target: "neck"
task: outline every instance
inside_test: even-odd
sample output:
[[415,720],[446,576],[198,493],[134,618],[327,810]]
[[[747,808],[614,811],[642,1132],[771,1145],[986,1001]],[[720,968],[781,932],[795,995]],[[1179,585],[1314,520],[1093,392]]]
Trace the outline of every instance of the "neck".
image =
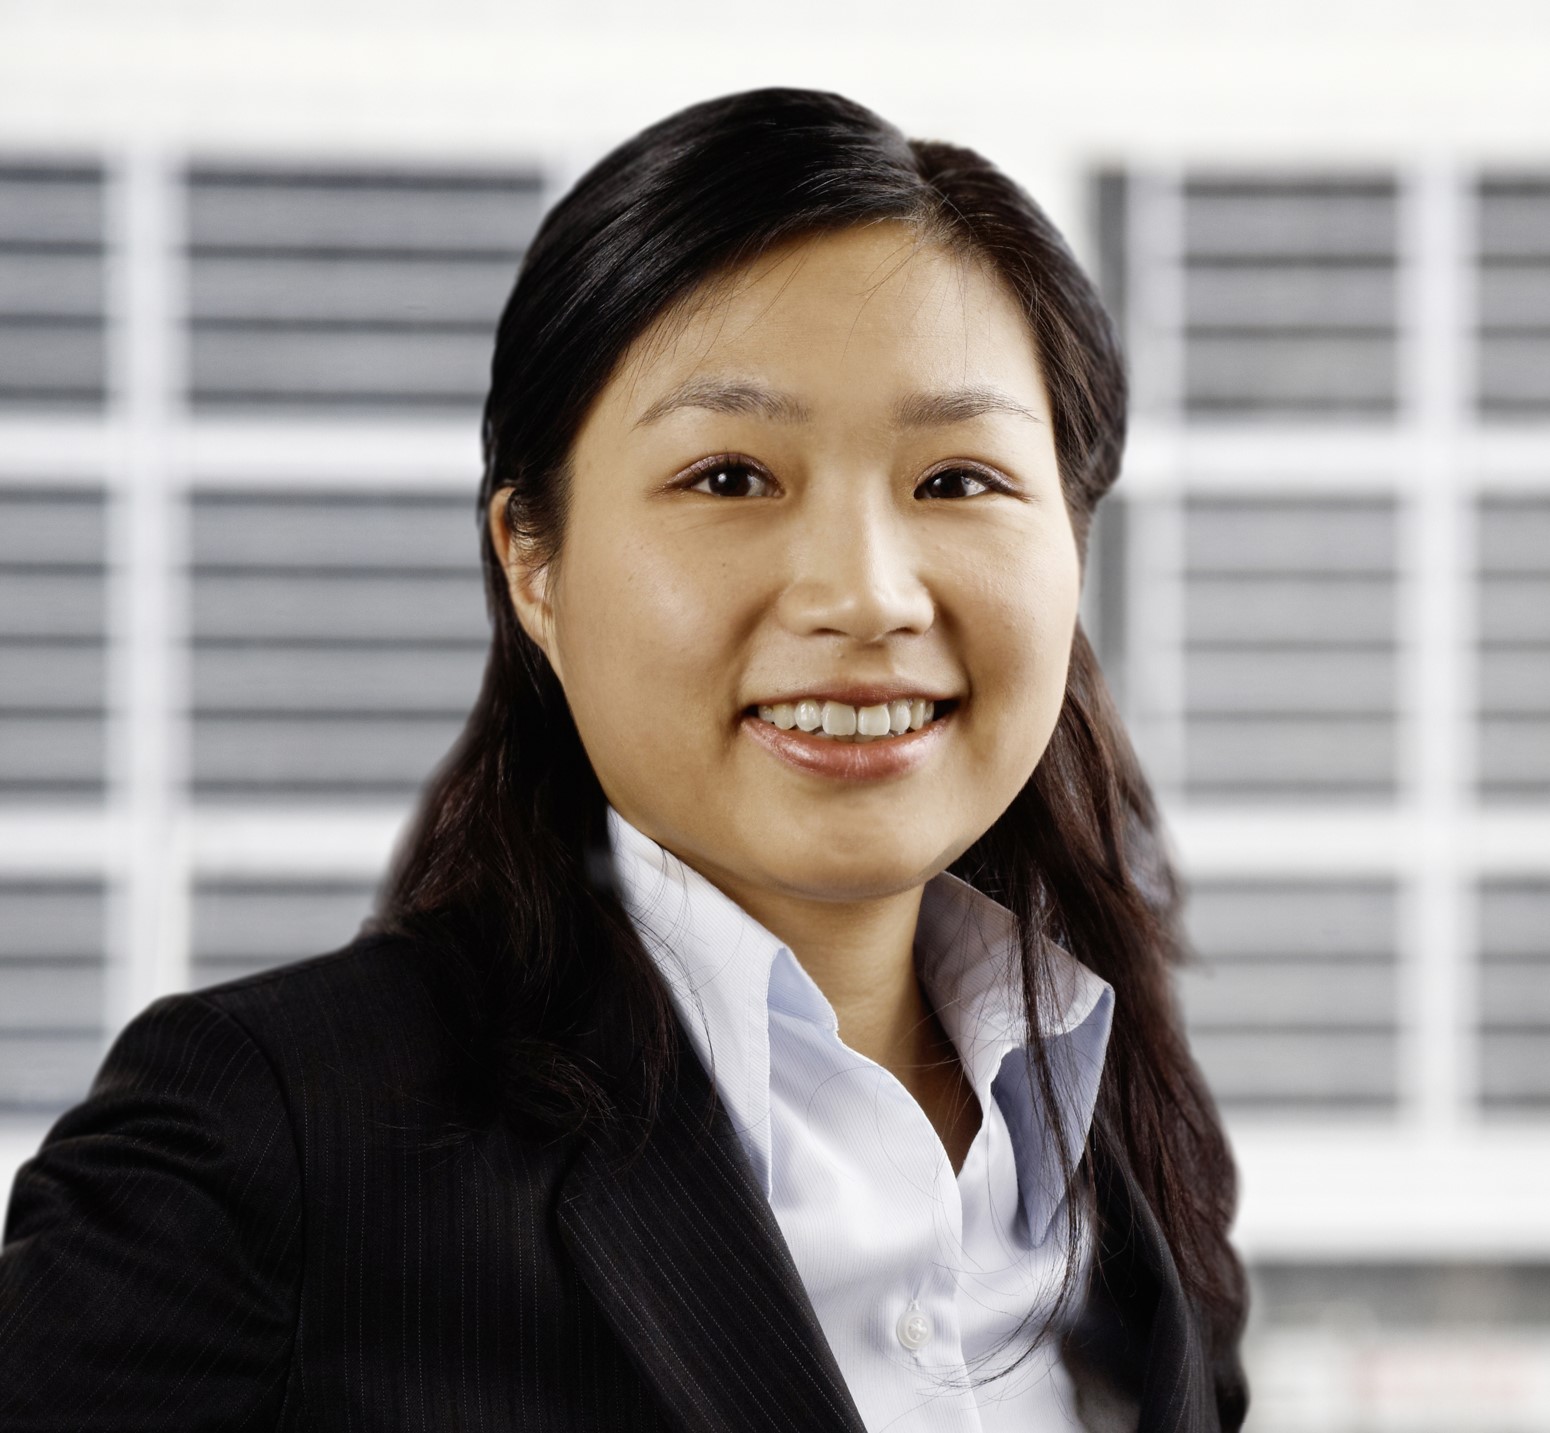
[[787,945],[834,1009],[844,1044],[892,1073],[920,1105],[940,1137],[954,1170],[958,1169],[979,1122],[979,1109],[956,1053],[919,981],[913,955],[923,887],[887,896],[844,904],[791,901],[761,890],[727,890],[750,915]]
[[916,974],[913,948],[923,890],[919,887],[882,897],[843,903],[789,900],[765,891],[729,891],[744,909],[788,946],[836,1012],[841,1038],[853,1049],[896,1073],[896,1065],[912,1063],[920,1053],[923,1034],[931,1023],[931,1011]]

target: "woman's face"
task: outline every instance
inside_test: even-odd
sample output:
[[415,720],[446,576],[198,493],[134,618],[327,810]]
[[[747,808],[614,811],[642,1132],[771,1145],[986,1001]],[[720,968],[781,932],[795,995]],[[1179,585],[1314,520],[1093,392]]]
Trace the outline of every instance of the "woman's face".
[[[546,572],[509,567],[517,614],[553,663],[604,793],[625,818],[731,894],[839,902],[877,898],[917,887],[953,861],[997,820],[1041,759],[1061,705],[1078,601],[1079,561],[1058,475],[1051,419],[1034,342],[1012,296],[989,271],[914,240],[913,230],[890,222],[795,242],[758,261],[640,338],[592,407],[573,446],[573,490],[559,560]],[[882,706],[890,734],[862,744],[803,732],[816,710],[833,729],[877,727]],[[899,736],[896,700],[936,699],[937,720]]]

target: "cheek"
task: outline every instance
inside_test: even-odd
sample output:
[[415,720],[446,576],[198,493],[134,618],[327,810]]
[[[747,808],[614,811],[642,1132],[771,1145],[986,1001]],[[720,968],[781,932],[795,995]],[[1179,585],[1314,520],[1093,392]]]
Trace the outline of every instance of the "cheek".
[[690,697],[704,697],[706,686],[726,671],[729,577],[715,551],[693,553],[689,544],[656,542],[638,527],[611,535],[592,526],[593,539],[568,552],[560,601],[557,605],[557,631],[569,698],[579,720],[585,715],[594,727],[661,727],[668,717],[681,730],[691,710]]
[[1062,704],[1079,596],[1079,574],[1073,542],[1041,543],[1032,555],[1026,549],[1002,562],[986,565],[976,586],[970,629],[976,652],[972,667],[976,687],[1000,723],[1028,733],[1037,750],[1021,753],[1029,767],[1042,751]]

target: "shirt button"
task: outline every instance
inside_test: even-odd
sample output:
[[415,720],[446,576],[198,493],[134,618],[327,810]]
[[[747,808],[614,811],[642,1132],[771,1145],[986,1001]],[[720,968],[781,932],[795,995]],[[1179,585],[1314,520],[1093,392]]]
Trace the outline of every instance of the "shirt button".
[[930,1320],[920,1309],[917,1304],[913,1302],[901,1315],[896,1325],[896,1335],[902,1346],[911,1351],[919,1350],[930,1341],[933,1332]]

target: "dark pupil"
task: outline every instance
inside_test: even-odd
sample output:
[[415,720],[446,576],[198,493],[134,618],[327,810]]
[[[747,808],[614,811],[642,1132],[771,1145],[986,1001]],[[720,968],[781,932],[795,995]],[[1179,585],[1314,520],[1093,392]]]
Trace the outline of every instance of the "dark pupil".
[[748,470],[744,464],[729,464],[715,470],[711,478],[712,490],[724,495],[739,496],[744,495],[748,486]]

